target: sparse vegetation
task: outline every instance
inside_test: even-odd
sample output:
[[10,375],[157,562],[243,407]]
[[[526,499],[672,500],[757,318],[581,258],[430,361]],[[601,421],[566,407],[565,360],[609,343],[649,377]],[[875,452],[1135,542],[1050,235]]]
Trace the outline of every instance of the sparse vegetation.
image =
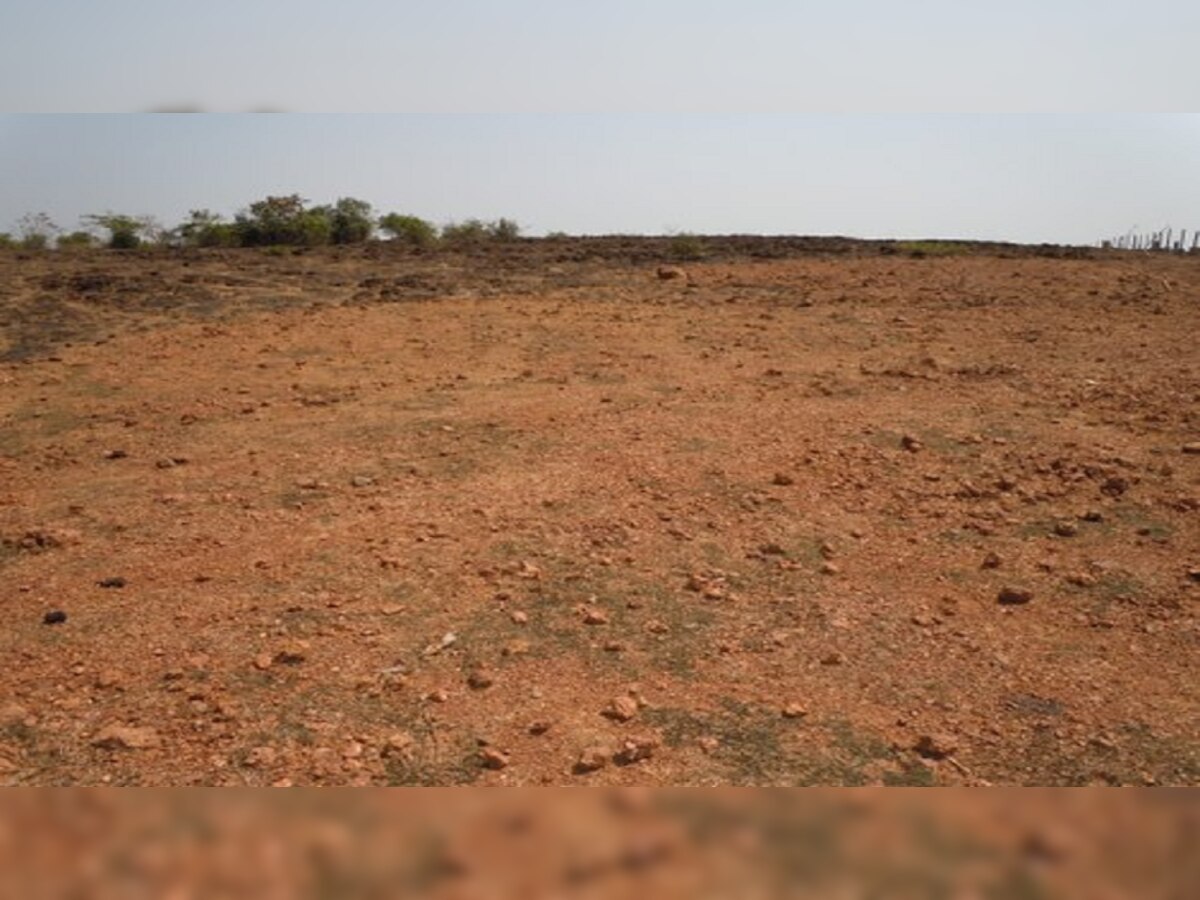
[[972,252],[971,245],[966,242],[924,240],[920,241],[899,241],[894,245],[898,251],[906,253],[916,258],[929,257],[940,257],[966,255]]
[[108,232],[109,236],[106,245],[111,249],[135,249],[145,242],[157,239],[160,229],[152,218],[145,216],[140,217],[111,213],[84,216],[84,221]]
[[425,248],[432,247],[437,242],[438,234],[436,227],[431,223],[417,216],[395,213],[391,213],[379,218],[379,227],[391,235],[391,239],[399,243],[418,248]]
[[685,232],[676,234],[671,237],[669,245],[669,255],[673,260],[682,261],[694,261],[702,259],[706,255],[702,241],[697,235]]
[[26,214],[18,222],[18,231],[20,238],[20,246],[27,250],[40,250],[48,248],[57,234],[61,231],[48,215],[43,212]]

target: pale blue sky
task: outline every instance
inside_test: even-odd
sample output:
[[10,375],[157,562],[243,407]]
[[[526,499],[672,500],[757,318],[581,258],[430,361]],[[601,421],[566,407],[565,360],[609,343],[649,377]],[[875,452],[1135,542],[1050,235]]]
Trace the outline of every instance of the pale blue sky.
[[228,215],[266,194],[296,192],[319,203],[350,195],[368,200],[381,210],[415,213],[438,223],[468,217],[514,217],[531,233],[660,233],[671,230],[717,233],[840,234],[863,237],[937,237],[1087,243],[1136,226],[1200,228],[1200,115],[420,115],[120,115],[0,115],[0,231],[10,229],[22,213],[45,209],[62,227],[75,228],[81,214],[109,211],[155,215],[167,225],[178,223],[190,208],[209,207]]
[[1009,0],[987,3],[953,0],[606,0],[597,4],[564,0],[262,0],[4,0],[0,5],[0,109],[11,112],[140,110],[191,103],[222,112],[269,106],[299,111],[492,112],[1163,111],[1197,110],[1200,93],[1195,47],[1200,28],[1200,5],[1193,0]]

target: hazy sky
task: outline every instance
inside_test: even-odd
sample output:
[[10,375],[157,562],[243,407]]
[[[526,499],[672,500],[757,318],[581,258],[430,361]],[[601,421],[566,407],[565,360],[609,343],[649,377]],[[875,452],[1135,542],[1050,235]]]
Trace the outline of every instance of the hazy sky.
[[1200,75],[1196,66],[1200,5],[1193,0],[1007,0],[987,3],[968,0],[628,0],[208,0],[186,3],[164,0],[4,0],[0,5],[0,108],[9,112],[142,110],[191,103],[224,112],[268,106],[298,111],[491,112],[804,112],[951,111],[1164,112],[1200,109]]
[[514,217],[531,233],[661,233],[672,230],[717,233],[791,233],[889,237],[941,237],[1086,243],[1132,228],[1200,228],[1200,115],[498,115],[249,115],[0,115],[0,231],[10,229],[22,213],[45,210],[63,227],[76,228],[81,214],[110,211],[154,215],[167,225],[177,224],[191,208],[208,207],[227,215],[268,194],[297,193],[319,203],[350,195],[368,200],[380,210],[412,213],[440,222],[468,217]]

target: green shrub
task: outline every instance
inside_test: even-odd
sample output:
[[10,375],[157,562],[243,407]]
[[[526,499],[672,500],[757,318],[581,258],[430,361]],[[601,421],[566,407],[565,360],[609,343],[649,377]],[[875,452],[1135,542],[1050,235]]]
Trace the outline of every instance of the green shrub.
[[379,218],[379,225],[382,230],[391,234],[393,240],[413,247],[426,248],[436,243],[438,237],[437,230],[433,224],[416,216],[392,213]]
[[221,216],[206,209],[190,211],[189,218],[176,229],[179,239],[185,246],[202,247],[228,247],[239,246],[240,236],[235,224],[222,221]]
[[476,245],[491,241],[515,240],[520,234],[520,227],[515,221],[504,218],[488,222],[472,217],[460,223],[450,223],[443,227],[442,240],[452,245]]
[[96,242],[96,238],[90,232],[79,230],[58,237],[56,243],[57,249],[83,249],[95,246]]
[[352,198],[340,198],[333,207],[320,207],[311,212],[321,214],[328,218],[330,225],[330,241],[335,244],[348,244],[365,242],[370,239],[374,231],[375,226],[371,204]]
[[85,216],[83,220],[105,230],[110,234],[106,245],[112,249],[134,249],[140,246],[144,239],[153,240],[158,237],[159,229],[152,218],[144,216],[140,217],[111,213]]
[[940,241],[904,241],[896,242],[895,246],[899,251],[904,252],[916,258],[966,255],[972,252],[971,246],[964,242]]
[[10,248],[14,247],[16,243],[8,232],[2,232],[0,235],[0,249]]
[[516,240],[520,235],[521,229],[517,222],[513,220],[505,218],[501,218],[486,225],[489,237],[496,240]]
[[704,247],[700,238],[690,233],[679,233],[672,236],[669,245],[669,253],[673,259],[683,261],[693,261],[702,259],[705,255]]
[[25,214],[18,222],[18,229],[20,236],[20,246],[27,250],[42,250],[50,246],[51,240],[60,230],[45,212]]
[[333,232],[332,211],[330,207],[307,209],[304,201],[298,194],[284,196],[272,196],[251,204],[248,210],[238,214],[233,226],[238,236],[238,243],[244,246],[271,246],[278,245],[301,246],[316,246],[331,242]]

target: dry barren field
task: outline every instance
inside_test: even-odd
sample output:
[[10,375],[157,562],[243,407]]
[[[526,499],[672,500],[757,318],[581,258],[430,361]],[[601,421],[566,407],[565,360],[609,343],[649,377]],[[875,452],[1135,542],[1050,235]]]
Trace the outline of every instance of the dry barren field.
[[718,241],[682,278],[658,278],[664,247],[652,241],[521,241],[468,254],[367,251],[4,254],[0,264],[0,783],[33,785],[542,784],[571,785],[1200,784],[1200,683],[1196,665],[1200,582],[1200,284],[1200,258],[1088,253],[1051,257],[1017,249],[919,257],[866,245]]

